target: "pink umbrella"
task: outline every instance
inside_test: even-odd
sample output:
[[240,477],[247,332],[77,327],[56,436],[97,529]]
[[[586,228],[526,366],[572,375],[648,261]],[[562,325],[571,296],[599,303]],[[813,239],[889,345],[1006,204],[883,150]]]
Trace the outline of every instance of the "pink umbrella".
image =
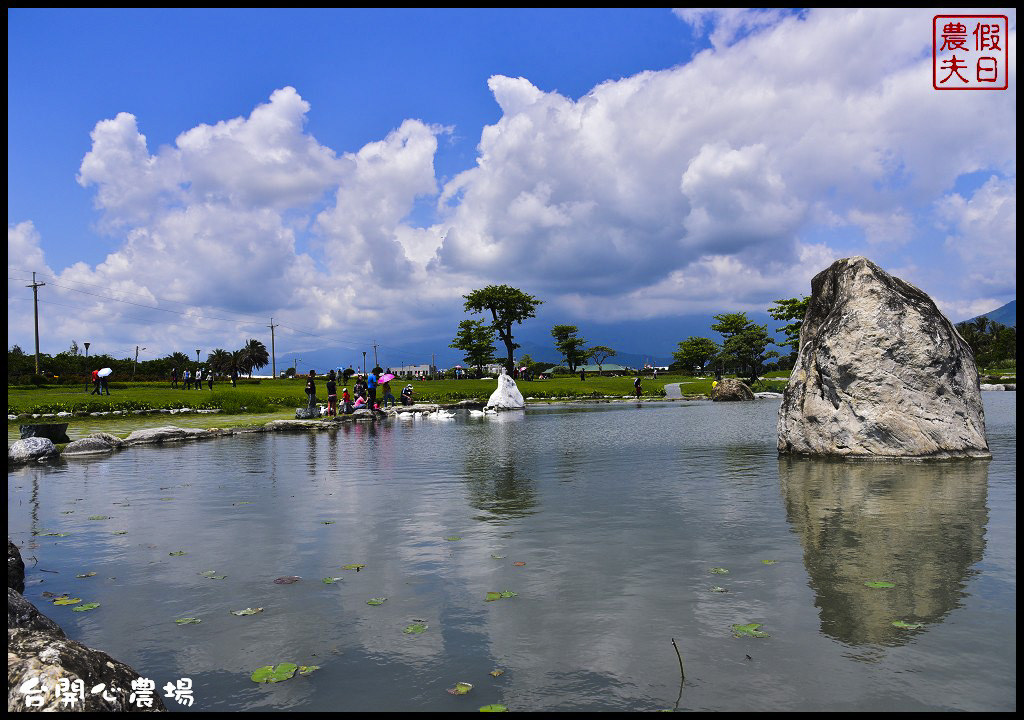
[[395,374],[388,373],[383,375],[379,378],[378,382],[382,384],[390,381],[395,378]]

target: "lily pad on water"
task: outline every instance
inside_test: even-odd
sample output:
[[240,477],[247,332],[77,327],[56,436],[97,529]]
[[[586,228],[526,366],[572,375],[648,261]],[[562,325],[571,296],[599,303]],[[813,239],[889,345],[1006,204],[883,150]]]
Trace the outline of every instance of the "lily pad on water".
[[506,559],[506,556],[491,554],[491,558],[494,559]]
[[504,674],[505,671],[500,669],[494,669],[496,670],[492,670],[489,674],[494,677],[497,677],[503,674]]
[[479,712],[509,712],[506,706],[499,704],[492,704],[490,705],[486,705],[479,708]]
[[200,618],[187,617],[183,618],[175,619],[175,623],[180,625],[191,624],[198,624],[202,622]]
[[759,630],[762,626],[760,623],[751,623],[745,625],[735,624],[731,625],[734,637],[746,637],[763,638],[770,637],[770,635]]
[[170,552],[169,555],[173,557],[182,556],[188,554],[184,551],[179,550],[179,551]]
[[869,582],[865,582],[864,585],[870,588],[879,589],[887,589],[896,587],[897,586],[893,583],[885,581],[873,581]]
[[453,535],[454,536],[449,536],[444,539],[447,541],[458,541],[462,539],[462,537],[461,536]]
[[208,570],[198,573],[201,576],[205,577],[209,579],[224,579],[227,577],[224,575],[218,575],[215,570]]
[[85,603],[77,607],[73,608],[73,612],[84,612],[92,610],[100,606],[101,603],[91,602],[89,603]]
[[41,530],[36,530],[38,531],[33,531],[33,535],[37,536],[60,537],[66,537],[69,533],[60,532],[56,532]]
[[299,666],[298,670],[298,674],[303,676],[311,674],[320,668],[320,666],[310,665],[312,666]]
[[232,615],[241,616],[248,616],[257,614],[263,612],[262,606],[257,608],[246,608],[242,610],[230,611]]
[[729,570],[725,568],[718,567],[714,567],[709,571],[713,574],[729,574]]
[[116,531],[112,534],[119,535],[124,535],[128,534],[128,531],[126,530],[119,530],[121,531]]
[[526,562],[518,561],[514,562],[513,561],[513,566],[517,567],[521,567],[526,565]]
[[367,600],[367,604],[373,606],[380,606],[387,600],[386,596],[381,598],[372,598]]
[[917,629],[924,627],[924,623],[910,623],[900,620],[896,621],[892,621],[891,625],[897,628],[910,630]]
[[367,566],[364,564],[347,564],[343,566],[342,565],[342,569],[347,570],[353,570],[358,571]]
[[297,576],[285,576],[274,579],[274,584],[292,584],[297,582],[301,580],[301,577]]
[[335,524],[336,521],[331,520],[327,520],[325,521],[321,521],[321,525],[322,524],[326,525]]
[[466,694],[473,688],[472,684],[465,682],[457,682],[454,687],[448,689],[447,692],[453,695],[462,695]]
[[323,584],[334,584],[343,579],[344,578],[338,577],[325,577],[321,579]]
[[403,633],[408,634],[420,634],[424,632],[428,629],[428,625],[424,623],[417,622],[409,625],[403,630]]
[[507,591],[493,592],[495,591],[488,592],[485,598],[485,601],[492,601],[509,598],[517,596],[515,592],[505,590]]
[[53,600],[53,604],[61,606],[69,605],[73,605],[81,602],[81,598],[74,598],[66,596],[62,596]]
[[775,560],[761,560],[762,564],[768,565],[772,565],[777,563],[777,561]]
[[281,663],[276,666],[265,666],[258,668],[252,672],[251,678],[254,682],[261,683],[272,683],[285,681],[293,677],[300,667],[296,663]]
[[75,578],[86,578],[95,576],[98,574],[95,572],[86,572],[88,573],[76,574]]
[[102,515],[92,515],[87,518],[87,519],[92,520],[101,520],[112,519],[108,516]]
[[719,586],[712,586],[710,589],[711,592],[722,593],[727,593],[728,591],[727,589]]

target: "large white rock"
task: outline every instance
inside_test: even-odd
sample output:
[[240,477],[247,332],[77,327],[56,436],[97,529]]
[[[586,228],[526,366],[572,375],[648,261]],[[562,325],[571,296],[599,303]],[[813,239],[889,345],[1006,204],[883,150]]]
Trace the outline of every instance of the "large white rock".
[[25,463],[35,460],[43,460],[58,455],[58,451],[55,445],[49,438],[41,437],[29,437],[14,442],[9,449],[8,458],[8,463]]
[[498,387],[491,395],[486,405],[486,408],[497,409],[520,409],[525,407],[525,401],[514,380],[503,369],[501,373],[498,377]]
[[978,373],[971,349],[923,291],[885,272],[864,257],[854,257],[838,261],[813,279],[811,299],[801,328],[799,357],[783,396],[778,422],[779,452],[823,456],[910,458],[989,457]]

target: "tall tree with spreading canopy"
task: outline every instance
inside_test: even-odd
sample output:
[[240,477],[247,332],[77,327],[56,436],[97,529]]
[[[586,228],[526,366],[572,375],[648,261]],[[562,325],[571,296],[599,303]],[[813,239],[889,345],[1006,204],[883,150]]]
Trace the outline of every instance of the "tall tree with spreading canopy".
[[609,347],[601,345],[596,345],[588,349],[588,354],[598,366],[599,370],[599,375],[602,371],[602,367],[604,363],[609,357],[613,357],[617,354],[615,350]]
[[571,373],[575,372],[578,365],[584,364],[589,356],[589,353],[585,346],[587,341],[582,338],[578,337],[579,327],[572,325],[554,325],[551,334],[555,341],[556,349],[562,354]]
[[476,367],[479,375],[483,375],[483,366],[495,361],[494,330],[482,320],[466,320],[462,321],[459,325],[459,330],[449,347],[461,350],[465,353],[464,360],[468,365]]
[[484,288],[475,290],[464,296],[466,302],[464,307],[467,312],[490,313],[492,318],[491,326],[507,349],[506,370],[511,375],[514,371],[514,350],[520,346],[513,341],[512,324],[520,324],[526,319],[535,317],[536,308],[544,302],[520,290],[506,285],[491,285]]
[[774,338],[768,333],[766,325],[757,325],[748,319],[745,312],[714,315],[717,323],[712,325],[711,329],[722,334],[724,339],[719,357],[725,362],[731,362],[738,366],[737,373],[741,369],[748,370],[751,383],[756,381],[767,359],[780,356],[778,352],[766,350],[768,346],[774,343]]
[[703,337],[691,336],[678,344],[678,350],[672,353],[675,360],[680,365],[685,372],[693,372],[694,370],[703,371],[707,365],[719,355],[721,349],[714,341]]

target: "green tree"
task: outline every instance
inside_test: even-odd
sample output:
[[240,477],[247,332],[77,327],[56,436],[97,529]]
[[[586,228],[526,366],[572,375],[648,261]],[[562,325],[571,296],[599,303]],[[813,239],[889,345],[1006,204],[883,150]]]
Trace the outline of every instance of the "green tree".
[[270,359],[269,354],[264,344],[260,341],[256,339],[250,339],[241,350],[243,354],[242,359],[243,364],[242,366],[251,378],[254,370],[259,369],[269,364]]
[[495,362],[494,330],[482,320],[466,320],[462,321],[459,326],[459,330],[449,347],[461,350],[465,353],[464,360],[467,364],[476,367],[479,375],[483,375],[483,365]]
[[579,331],[577,326],[571,325],[554,325],[551,334],[555,341],[555,347],[563,356],[570,371],[574,373],[578,365],[584,364],[589,356],[589,353],[585,346],[587,341],[577,335]]
[[588,354],[599,367],[599,375],[602,371],[602,366],[609,357],[613,357],[617,354],[615,350],[609,347],[601,345],[595,345],[589,349]]
[[774,339],[768,332],[766,325],[758,325],[749,320],[744,312],[723,314],[714,316],[718,322],[712,325],[711,329],[723,335],[722,350],[718,357],[726,364],[734,364],[737,368],[737,375],[744,369],[748,372],[751,383],[755,382],[762,371],[766,360],[779,355],[777,351],[768,351],[767,347],[774,343]]
[[703,337],[691,336],[678,344],[678,350],[673,352],[673,356],[684,372],[691,373],[696,369],[700,372],[720,354],[721,348],[713,340]]
[[544,302],[518,289],[505,285],[492,285],[474,291],[464,296],[466,302],[464,307],[467,312],[490,313],[492,318],[491,326],[505,346],[507,351],[506,369],[510,375],[514,370],[513,351],[520,346],[513,341],[512,325],[521,323],[526,319],[535,317],[536,308]]
[[800,332],[810,299],[805,297],[776,300],[768,312],[771,317],[780,321],[791,321],[776,330],[784,333],[787,339],[780,346],[790,348],[790,365],[794,364],[799,350]]

